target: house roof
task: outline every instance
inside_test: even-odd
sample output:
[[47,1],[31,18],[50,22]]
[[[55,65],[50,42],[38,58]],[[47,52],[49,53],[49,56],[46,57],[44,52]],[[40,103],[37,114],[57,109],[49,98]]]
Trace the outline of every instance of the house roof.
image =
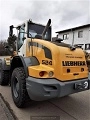
[[57,33],[61,33],[71,31],[73,31],[81,28],[81,29],[86,27],[90,27],[90,24],[85,24],[87,25],[84,25],[76,27],[63,30],[55,32]]

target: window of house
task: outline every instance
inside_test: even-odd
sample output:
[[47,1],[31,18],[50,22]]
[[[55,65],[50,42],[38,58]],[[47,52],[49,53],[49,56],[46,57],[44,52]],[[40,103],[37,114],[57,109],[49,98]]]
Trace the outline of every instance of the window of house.
[[78,31],[78,38],[82,38],[83,36],[83,31]]
[[63,34],[63,40],[69,39],[69,34]]
[[90,50],[90,44],[85,44],[85,50]]

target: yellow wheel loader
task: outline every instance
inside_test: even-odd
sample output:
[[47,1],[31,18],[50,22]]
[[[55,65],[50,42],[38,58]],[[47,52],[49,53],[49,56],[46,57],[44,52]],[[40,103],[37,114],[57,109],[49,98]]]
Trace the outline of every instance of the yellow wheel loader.
[[32,22],[33,21],[29,20],[21,25],[17,26],[18,27],[10,26],[10,30],[9,35],[12,36],[13,34],[13,28],[16,28],[18,36],[17,38],[16,45],[16,50],[17,54],[10,59],[4,59],[0,60],[0,84],[3,85],[7,85],[10,80],[11,85],[12,97],[14,102],[17,107],[23,107],[28,97],[29,96],[31,100],[38,101],[49,100],[47,99],[62,97],[71,94],[83,91],[90,89],[90,81],[88,78],[88,70],[86,62],[84,53],[82,49],[78,47],[71,45],[63,43],[61,39],[57,39],[54,43],[52,40],[51,31],[51,20],[49,19],[46,26]]

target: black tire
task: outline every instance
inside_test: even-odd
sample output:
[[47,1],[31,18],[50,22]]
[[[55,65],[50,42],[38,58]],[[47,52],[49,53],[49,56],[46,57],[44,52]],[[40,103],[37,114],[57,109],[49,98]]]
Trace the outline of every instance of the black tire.
[[9,84],[9,71],[6,70],[2,70],[0,74],[0,85],[4,86]]
[[11,81],[11,85],[12,97],[15,104],[18,108],[20,108],[24,107],[25,103],[28,98],[28,94],[26,89],[26,85],[25,74],[23,67],[18,67],[20,68],[15,68],[12,74]]

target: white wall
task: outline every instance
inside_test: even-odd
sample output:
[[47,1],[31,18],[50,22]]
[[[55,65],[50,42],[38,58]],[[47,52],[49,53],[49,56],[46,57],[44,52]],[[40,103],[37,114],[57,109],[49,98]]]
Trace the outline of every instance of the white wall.
[[[72,32],[73,31],[66,32],[65,32],[58,34],[58,37],[62,39],[63,39],[63,34],[65,34],[69,33],[69,39],[62,41],[66,43],[72,44],[73,38],[73,32],[74,32],[74,44],[83,44],[90,43],[90,27],[86,27],[88,28],[79,29],[74,31]],[[82,38],[78,38],[78,31],[83,31],[83,37]]]

